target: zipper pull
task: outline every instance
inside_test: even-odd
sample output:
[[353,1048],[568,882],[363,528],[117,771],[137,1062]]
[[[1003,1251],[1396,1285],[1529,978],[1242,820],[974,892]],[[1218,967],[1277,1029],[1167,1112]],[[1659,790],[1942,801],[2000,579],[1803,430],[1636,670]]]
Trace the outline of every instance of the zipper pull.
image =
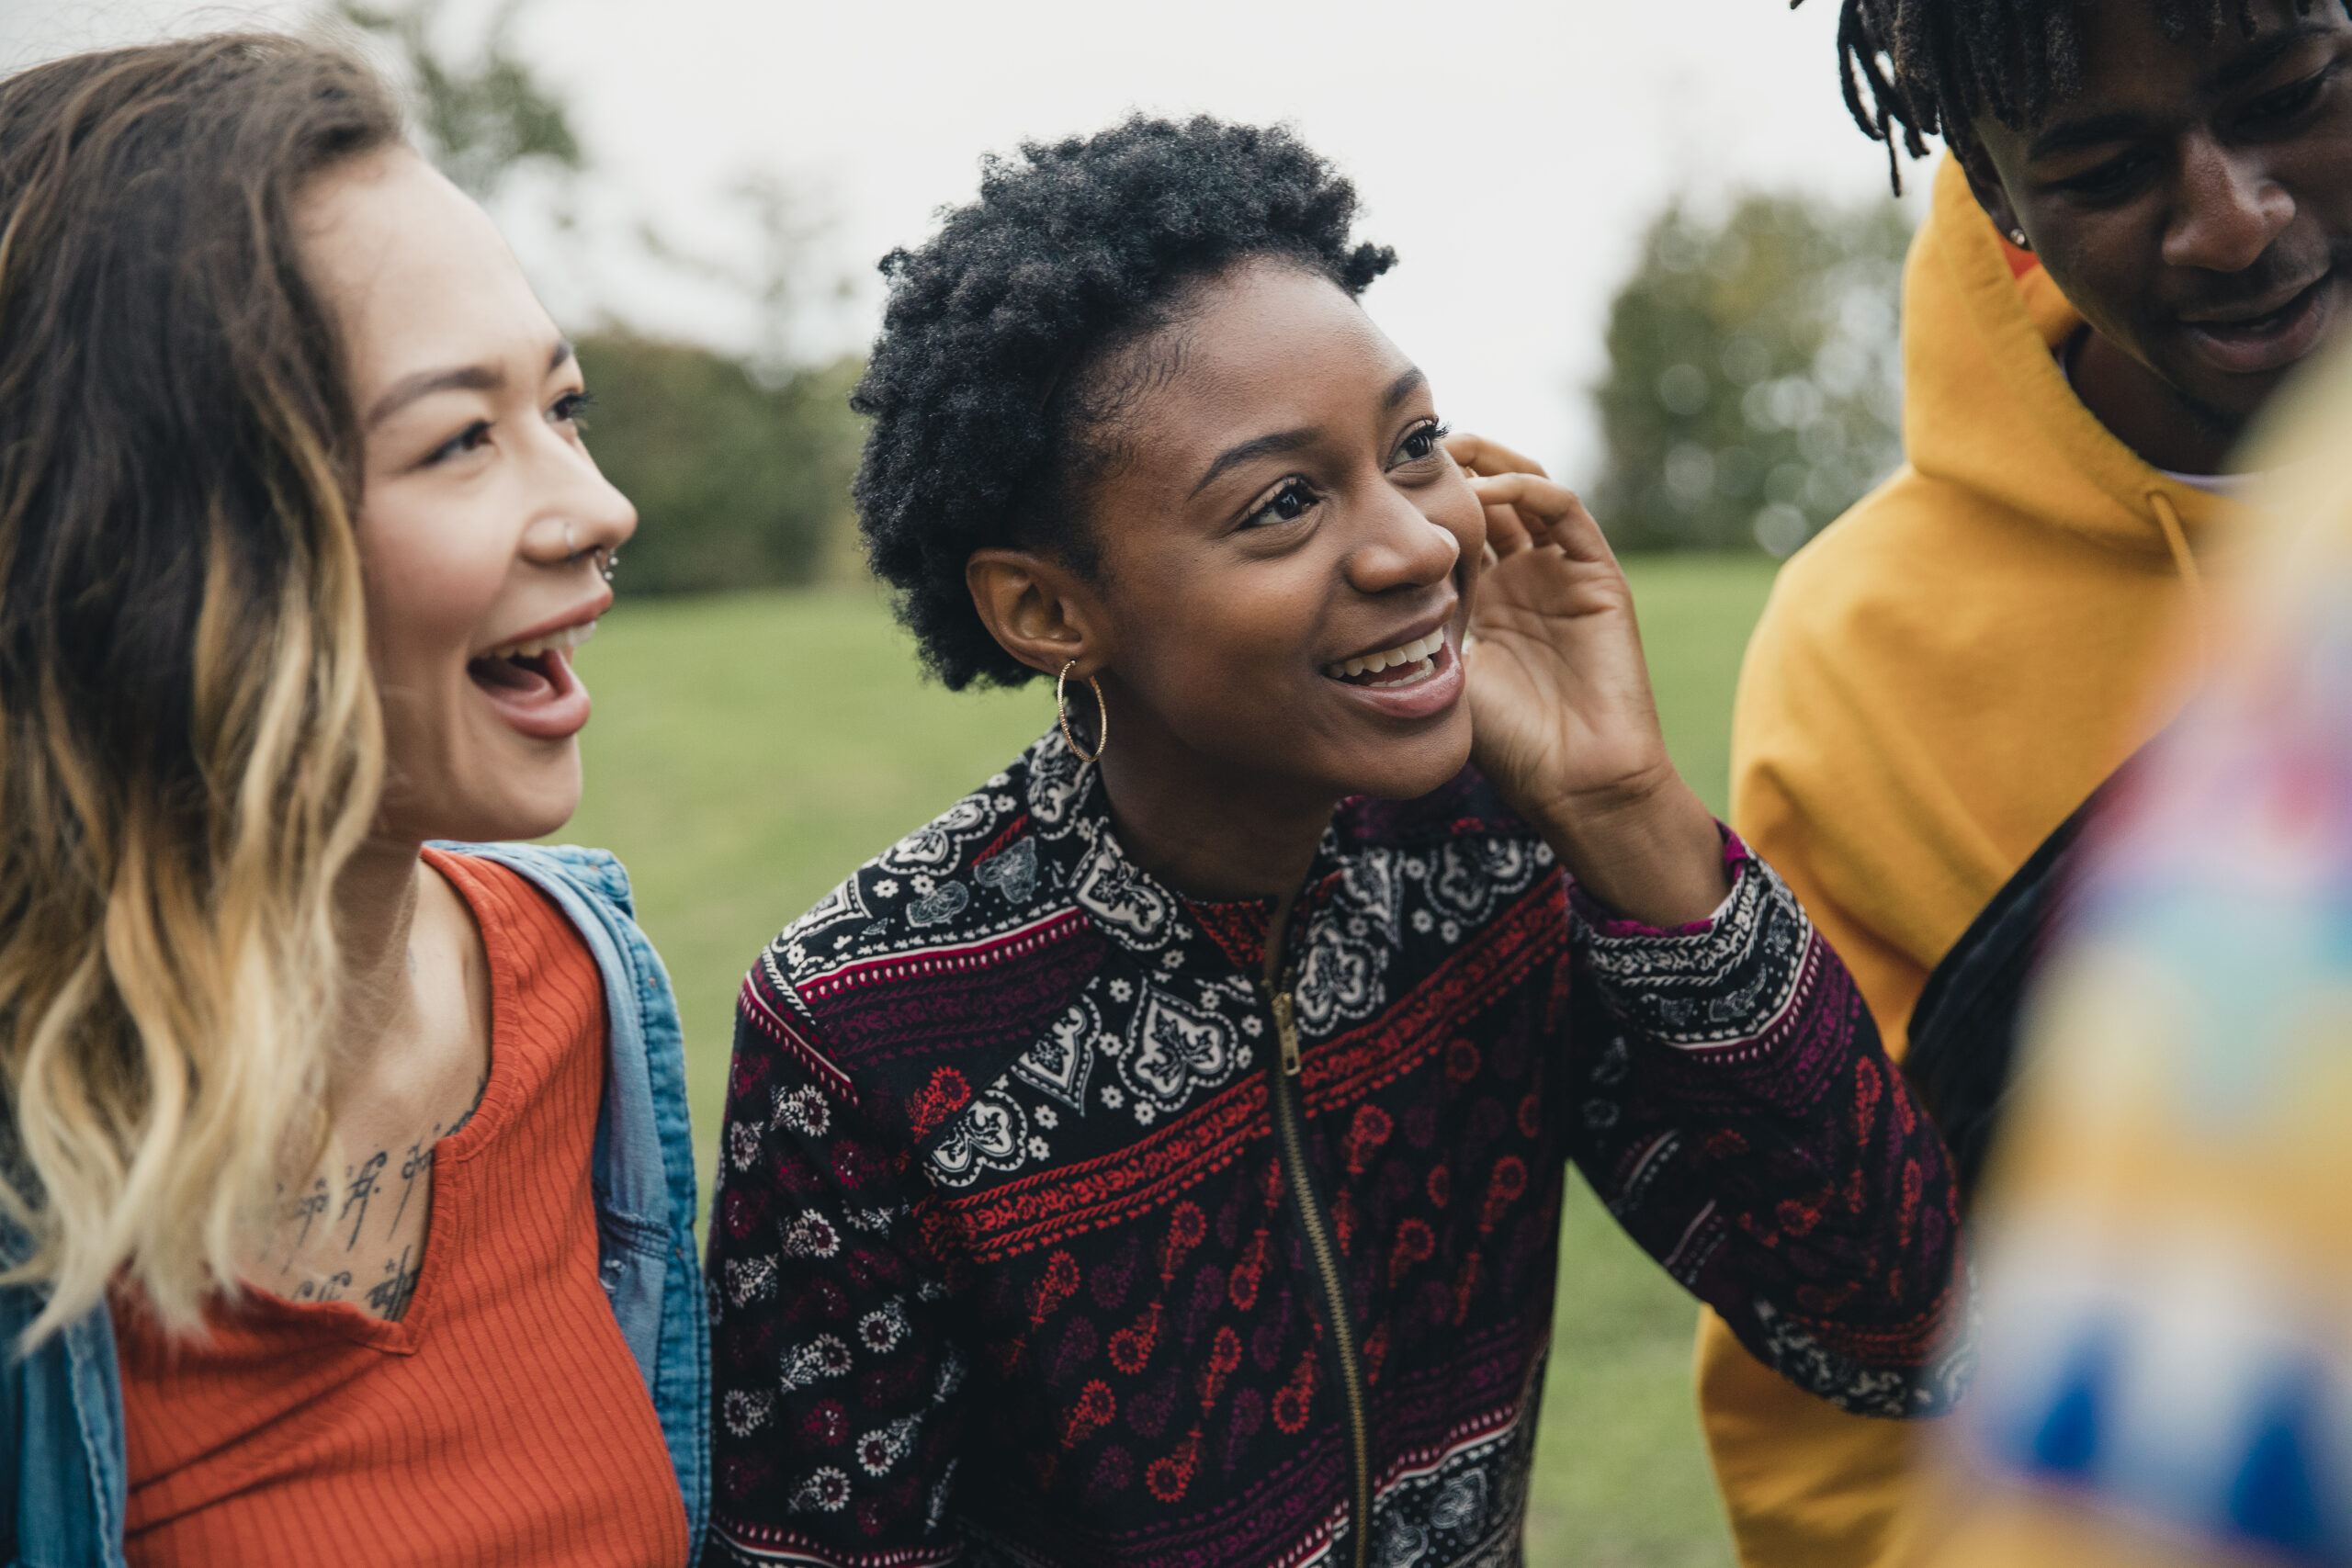
[[1280,1043],[1282,1067],[1285,1076],[1295,1077],[1301,1071],[1301,1057],[1295,1021],[1293,994],[1286,990],[1274,995],[1272,1004]]

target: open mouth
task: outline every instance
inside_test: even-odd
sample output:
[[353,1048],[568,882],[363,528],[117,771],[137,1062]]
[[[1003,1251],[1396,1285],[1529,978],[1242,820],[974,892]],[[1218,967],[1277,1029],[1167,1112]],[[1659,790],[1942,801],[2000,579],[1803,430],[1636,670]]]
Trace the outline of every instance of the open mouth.
[[590,619],[548,633],[503,645],[469,661],[467,668],[469,678],[509,724],[525,734],[542,739],[560,739],[576,732],[586,722],[588,695],[571,666],[571,650],[590,637],[597,623]]
[[2205,358],[2226,371],[2243,374],[2280,369],[2307,356],[2317,345],[2330,321],[2336,274],[2331,270],[2271,310],[2257,315],[2235,319],[2207,319],[2184,322]]
[[1419,639],[1394,648],[1325,666],[1323,671],[1327,676],[1351,685],[1377,690],[1400,690],[1435,679],[1451,657],[1442,627]]

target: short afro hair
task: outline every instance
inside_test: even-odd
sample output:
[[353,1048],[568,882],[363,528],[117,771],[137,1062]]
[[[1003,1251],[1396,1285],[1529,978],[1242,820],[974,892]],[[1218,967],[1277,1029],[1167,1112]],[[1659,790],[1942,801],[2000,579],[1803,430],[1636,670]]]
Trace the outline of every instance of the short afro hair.
[[1354,297],[1394,263],[1394,251],[1349,240],[1358,200],[1351,184],[1284,129],[1232,125],[1204,116],[1182,123],[1138,116],[1091,137],[1023,145],[1018,159],[985,158],[978,200],[946,213],[939,233],[917,249],[893,251],[880,265],[889,287],[883,328],[851,404],[874,420],[853,491],[870,563],[888,585],[928,666],[950,690],[978,681],[1014,686],[1038,674],[997,644],[970,601],[965,565],[977,548],[1006,545],[1049,549],[1089,572],[1098,561],[1081,519],[1079,478],[1093,457],[1080,438],[1114,410],[1084,385],[1113,352],[1167,321],[1186,287],[1254,257],[1283,258],[1326,277]]

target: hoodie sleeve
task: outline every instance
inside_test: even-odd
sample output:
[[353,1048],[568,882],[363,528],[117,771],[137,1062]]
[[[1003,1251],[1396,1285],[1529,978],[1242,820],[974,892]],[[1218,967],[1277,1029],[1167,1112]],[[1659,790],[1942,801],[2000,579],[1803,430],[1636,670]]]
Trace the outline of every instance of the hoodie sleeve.
[[1726,838],[1734,889],[1709,921],[1667,932],[1617,919],[1579,896],[1576,906],[1576,1157],[1621,1224],[1684,1285],[1719,1312],[1750,1352],[1797,1387],[1856,1414],[1907,1417],[1941,1414],[1958,1394],[1966,1348],[1948,1348],[1943,1334],[1960,1244],[1954,1184],[1941,1143],[1891,1062],[1847,971],[1779,878],[1735,838]]

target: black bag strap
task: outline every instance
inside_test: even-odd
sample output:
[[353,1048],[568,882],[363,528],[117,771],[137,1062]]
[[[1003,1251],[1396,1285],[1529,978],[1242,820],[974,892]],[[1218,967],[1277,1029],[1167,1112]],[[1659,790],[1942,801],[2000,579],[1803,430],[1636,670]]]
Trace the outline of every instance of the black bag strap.
[[2129,762],[2064,820],[1998,891],[1933,970],[1912,1013],[1904,1073],[1935,1122],[1951,1155],[1963,1213],[1972,1205],[1987,1155],[2014,1086],[2019,1017],[2025,992],[2071,880],[2074,853],[2086,822],[2115,786]]

